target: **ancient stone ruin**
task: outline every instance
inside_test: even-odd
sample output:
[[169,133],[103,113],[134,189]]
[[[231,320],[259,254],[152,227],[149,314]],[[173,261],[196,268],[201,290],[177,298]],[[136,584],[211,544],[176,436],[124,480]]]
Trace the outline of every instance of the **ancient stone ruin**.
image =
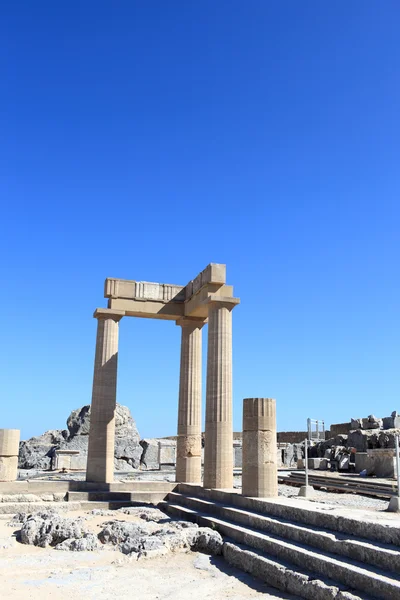
[[232,441],[232,309],[239,303],[239,299],[234,297],[232,286],[226,285],[226,265],[210,263],[194,280],[183,286],[116,279],[105,279],[105,296],[108,300],[108,308],[99,308],[93,313],[98,322],[96,346],[87,467],[87,482],[113,482],[114,462],[115,415],[119,323],[123,317],[139,317],[172,320],[182,328],[181,349],[176,472],[177,481],[196,483],[201,482],[201,348],[202,342],[201,329],[208,319],[208,338],[204,477],[204,486],[211,488],[229,488],[233,486]]
[[[50,430],[39,436],[20,442],[19,457],[19,469],[37,469],[48,470],[62,467],[54,462],[58,451],[72,453],[68,470],[85,470],[88,452],[91,410],[90,404],[80,408],[72,411],[67,420],[67,430]],[[139,468],[144,448],[140,444],[140,436],[134,420],[128,407],[117,404],[115,412],[115,430],[114,469],[127,471]]]

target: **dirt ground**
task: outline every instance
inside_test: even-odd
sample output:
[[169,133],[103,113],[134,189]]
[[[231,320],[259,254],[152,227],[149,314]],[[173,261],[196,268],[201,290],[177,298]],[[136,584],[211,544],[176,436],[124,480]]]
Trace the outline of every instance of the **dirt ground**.
[[[266,600],[271,598],[292,599],[295,598],[273,589],[243,572],[229,567],[223,558],[192,552],[171,553],[161,557],[151,558],[131,559],[108,545],[95,552],[79,552],[57,551],[52,548],[45,549],[18,543],[14,535],[15,529],[6,525],[11,517],[0,519],[0,599],[15,600],[50,600],[82,598],[86,600],[120,600],[139,597],[143,600],[177,600],[218,599],[244,600],[256,598]],[[128,521],[136,519],[128,515],[105,516],[101,517],[75,511],[64,516],[77,517],[80,513],[88,518],[88,525],[92,531],[98,533],[100,524],[114,518]]]

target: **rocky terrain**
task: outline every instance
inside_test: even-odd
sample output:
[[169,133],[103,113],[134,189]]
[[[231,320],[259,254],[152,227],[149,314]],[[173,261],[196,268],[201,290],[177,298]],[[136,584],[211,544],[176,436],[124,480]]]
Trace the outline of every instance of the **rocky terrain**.
[[[19,464],[19,469],[30,469],[47,470],[51,468],[55,449],[68,450],[75,450],[80,453],[74,459],[74,469],[85,469],[87,459],[90,423],[90,404],[81,408],[72,411],[67,420],[67,430],[51,430],[37,437],[33,437],[26,441],[20,441]],[[138,430],[128,407],[117,404],[116,413],[115,442],[115,470],[122,470],[127,471],[139,468],[143,451]],[[147,442],[147,446],[152,445]]]
[[[81,551],[92,551],[101,549],[102,545],[110,545],[125,555],[153,557],[180,550],[193,550],[215,555],[221,555],[223,541],[219,533],[207,527],[199,527],[191,522],[174,520],[158,509],[151,507],[133,507],[112,511],[93,510],[90,514],[71,518],[60,514],[53,508],[31,514],[17,513],[8,524],[14,528],[20,528],[17,532],[17,539],[23,544],[38,546],[43,548],[52,547],[56,550]],[[97,534],[92,531],[90,520],[95,516],[113,516],[111,520],[105,521]],[[128,514],[131,520],[124,520]]]
[[[8,600],[49,600],[67,597],[91,600],[114,600],[118,598],[130,598],[139,595],[141,600],[186,600],[195,596],[204,600],[250,600],[288,599],[293,597],[272,589],[262,582],[228,565],[222,556],[214,556],[194,551],[171,552],[148,560],[144,555],[138,561],[136,555],[124,555],[110,544],[102,544],[99,550],[84,552],[55,551],[51,546],[44,548],[19,543],[15,538],[13,530],[0,519],[0,579],[1,599]],[[102,521],[111,518],[85,514],[89,525],[94,530],[103,528]],[[125,514],[126,519],[133,518]]]

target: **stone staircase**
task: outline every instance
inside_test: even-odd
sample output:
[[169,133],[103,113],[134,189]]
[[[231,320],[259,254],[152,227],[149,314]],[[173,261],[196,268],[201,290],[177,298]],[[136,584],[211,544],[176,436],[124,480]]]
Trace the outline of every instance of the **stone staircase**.
[[207,490],[197,486],[180,483],[158,506],[168,513],[218,530],[225,539],[223,554],[228,563],[260,578],[273,587],[309,600],[352,600],[377,598],[387,600],[400,600],[400,520],[372,512],[368,515],[354,510],[345,514],[330,507],[307,502],[287,499],[262,500],[216,490]]
[[31,512],[53,508],[60,511],[104,509],[116,509],[129,506],[148,504],[155,505],[166,498],[168,492],[173,490],[176,484],[165,481],[139,481],[135,480],[105,484],[88,483],[83,481],[71,481],[28,480],[13,482],[0,482],[0,514],[12,514],[18,512]]
[[148,490],[148,489],[128,491],[103,491],[99,490],[89,491],[68,491],[67,496],[67,501],[73,503],[79,503],[81,510],[85,510],[97,508],[106,509],[116,509],[124,507],[147,504],[151,504],[156,505],[165,498],[170,488],[163,489],[160,485],[158,490]]

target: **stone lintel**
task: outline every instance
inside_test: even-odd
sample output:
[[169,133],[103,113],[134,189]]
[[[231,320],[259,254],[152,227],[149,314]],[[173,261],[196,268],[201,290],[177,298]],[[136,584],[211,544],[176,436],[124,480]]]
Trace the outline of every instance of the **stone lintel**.
[[144,318],[150,318],[166,320],[175,320],[184,316],[184,303],[176,302],[170,302],[166,303],[161,301],[152,301],[141,299],[109,299],[108,304],[109,308],[116,312],[121,311],[127,316],[130,316]]
[[97,308],[94,313],[92,317],[99,319],[113,319],[113,320],[118,322],[124,315],[125,317],[125,311],[123,310],[118,310],[106,308]]
[[176,325],[184,327],[202,328],[206,323],[208,319],[196,317],[182,317],[178,319],[177,318]]

